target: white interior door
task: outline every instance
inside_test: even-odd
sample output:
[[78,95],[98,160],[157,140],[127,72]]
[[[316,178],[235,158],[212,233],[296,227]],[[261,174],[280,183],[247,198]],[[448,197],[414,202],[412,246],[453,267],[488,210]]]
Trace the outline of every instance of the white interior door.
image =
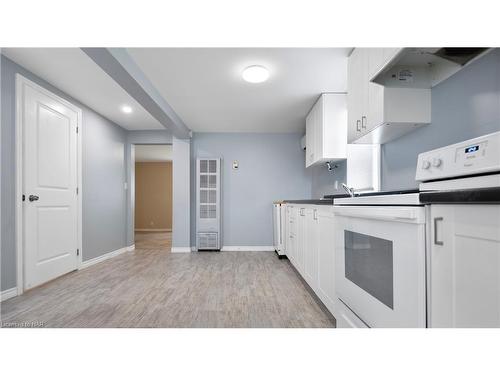
[[23,210],[24,288],[29,289],[76,269],[78,265],[79,239],[78,233],[79,211],[77,195],[78,171],[77,144],[77,129],[81,114],[78,109],[65,101],[26,81],[20,86],[21,90],[20,111],[22,128],[23,150],[22,190],[24,195]]

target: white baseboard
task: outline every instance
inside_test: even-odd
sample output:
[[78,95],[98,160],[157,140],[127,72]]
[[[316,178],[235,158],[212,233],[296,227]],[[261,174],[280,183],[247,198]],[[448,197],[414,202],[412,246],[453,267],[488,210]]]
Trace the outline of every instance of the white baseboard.
[[135,249],[135,244],[133,244],[133,245],[115,250],[98,257],[85,261],[80,265],[79,269],[83,269],[89,267],[98,263],[129,251],[134,251]]
[[172,232],[172,230],[171,228],[157,229],[149,229],[147,228],[143,229],[137,228],[134,230],[137,232]]
[[18,295],[17,287],[14,287],[0,292],[0,301],[2,302],[14,297]]
[[274,251],[274,247],[272,246],[223,246],[221,250],[222,251],[270,251]]
[[191,251],[191,247],[172,247],[171,250],[172,253],[190,253]]

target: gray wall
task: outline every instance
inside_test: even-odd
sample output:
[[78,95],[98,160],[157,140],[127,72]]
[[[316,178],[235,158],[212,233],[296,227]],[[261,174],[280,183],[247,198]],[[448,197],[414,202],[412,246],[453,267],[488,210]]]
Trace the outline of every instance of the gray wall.
[[[243,133],[195,133],[192,140],[191,179],[191,201],[195,202],[196,198],[195,189],[196,157],[222,157],[222,208],[223,246],[269,246],[273,244],[272,223],[272,201],[282,199],[299,199],[311,196],[311,173],[304,168],[304,153],[300,148],[301,134],[265,134]],[[191,208],[191,243],[195,247],[195,204]],[[239,160],[239,170],[232,170],[232,160]]]
[[173,217],[172,230],[172,248],[186,247],[190,248],[190,209],[191,205],[190,192],[190,152],[191,140],[187,139],[181,139],[173,138]]
[[83,260],[89,260],[109,252],[126,246],[126,191],[124,187],[126,180],[125,148],[127,132],[122,128],[89,109],[83,108],[82,140],[83,146],[83,175],[82,179],[83,201]]
[[117,125],[99,115],[87,107],[3,56],[1,56],[2,61],[1,68],[1,128],[2,132],[1,143],[2,162],[1,195],[2,208],[1,233],[1,290],[5,290],[16,286],[15,221],[14,222],[15,173],[15,74],[19,73],[31,80],[80,107],[83,112],[82,138],[83,142],[83,183],[82,187],[83,207],[83,259],[87,260],[122,247],[126,246],[126,198],[123,184],[125,180],[125,147],[127,139],[127,132]]
[[500,130],[500,49],[496,49],[432,89],[432,123],[390,143],[383,145],[382,150],[382,190],[391,190],[405,188],[413,188],[419,186],[415,181],[415,168],[417,157],[419,153],[451,144]]
[[[347,161],[342,161],[335,163],[339,167],[329,172],[326,165],[321,165],[310,167],[312,175],[312,192],[311,197],[315,199],[321,198],[325,195],[329,195],[339,193],[346,193],[341,187],[341,183],[346,183]],[[338,189],[333,188],[336,180],[338,183]]]

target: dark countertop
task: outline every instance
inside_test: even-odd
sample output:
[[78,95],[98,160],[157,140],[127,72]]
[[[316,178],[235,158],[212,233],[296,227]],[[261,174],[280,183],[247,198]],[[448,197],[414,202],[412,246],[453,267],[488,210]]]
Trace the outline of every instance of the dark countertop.
[[285,203],[298,204],[302,204],[321,205],[333,205],[333,199],[305,199],[303,200],[286,200],[282,201]]
[[345,198],[350,197],[350,195],[346,193],[336,193],[338,194],[326,195],[323,197],[326,199],[330,199],[341,198]]
[[320,199],[314,199],[292,200],[284,200],[284,203],[304,204],[319,205],[333,205],[333,200],[336,198],[344,198],[349,197],[349,194],[339,193],[340,194],[325,195],[324,198]]
[[419,195],[420,202],[424,204],[496,204],[500,203],[500,187],[491,187],[493,188],[470,189],[447,191],[439,191],[421,192]]
[[[438,191],[420,192],[419,197],[421,204],[500,204],[500,187],[493,187],[491,188],[469,189],[446,191]],[[325,195],[323,199],[284,200],[283,203],[320,205],[333,205],[335,198],[345,198],[351,196],[347,194],[334,194],[332,195]],[[368,193],[360,194],[361,196],[380,195],[388,194],[389,192],[376,192],[374,193]],[[390,193],[395,194],[415,193],[419,190],[409,190],[405,191],[391,192]]]

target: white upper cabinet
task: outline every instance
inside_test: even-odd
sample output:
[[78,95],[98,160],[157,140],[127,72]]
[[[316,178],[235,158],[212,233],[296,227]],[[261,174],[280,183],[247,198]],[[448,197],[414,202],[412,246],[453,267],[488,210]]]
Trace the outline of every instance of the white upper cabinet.
[[356,48],[349,57],[348,70],[348,143],[383,144],[395,139],[421,126],[429,124],[431,120],[431,93],[430,89],[392,87],[386,87],[370,81],[371,76],[382,70],[387,62],[392,60],[399,52],[399,48]]
[[389,62],[404,49],[400,48],[368,48],[369,60],[369,80],[370,80],[386,67]]
[[347,135],[347,109],[346,94],[340,93],[329,93],[327,94],[322,94],[309,113],[306,119],[306,167],[328,161],[336,161],[346,159]]

